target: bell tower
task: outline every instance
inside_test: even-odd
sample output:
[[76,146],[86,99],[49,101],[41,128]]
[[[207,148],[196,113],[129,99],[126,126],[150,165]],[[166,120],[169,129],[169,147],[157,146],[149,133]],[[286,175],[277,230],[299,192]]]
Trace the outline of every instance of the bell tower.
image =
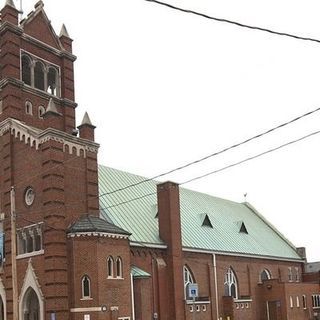
[[[0,213],[4,213],[3,228],[5,236],[0,282],[5,290],[5,297],[0,295],[0,307],[4,304],[8,320],[12,319],[13,276],[11,272],[10,203],[10,188],[15,187],[17,242],[17,275],[20,319],[24,319],[24,314],[36,313],[39,320],[48,319],[70,319],[71,288],[67,239],[67,229],[85,214],[99,216],[97,161],[97,153],[99,146],[94,140],[94,128],[87,113],[77,130],[75,112],[77,106],[74,95],[74,77],[73,64],[76,59],[72,52],[72,41],[65,26],[62,26],[60,34],[56,34],[44,10],[44,5],[41,0],[36,3],[33,11],[24,19],[19,21],[18,17],[19,13],[12,0],[6,0],[1,12],[0,33]],[[30,310],[31,306],[39,306],[34,310]]]

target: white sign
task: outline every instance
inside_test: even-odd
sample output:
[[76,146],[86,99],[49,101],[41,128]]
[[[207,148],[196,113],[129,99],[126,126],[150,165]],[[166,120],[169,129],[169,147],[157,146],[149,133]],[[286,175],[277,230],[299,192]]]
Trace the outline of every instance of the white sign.
[[198,297],[198,284],[194,283],[189,283],[188,286],[188,298],[194,298]]
[[84,320],[90,320],[90,315],[86,314],[85,316],[84,314]]

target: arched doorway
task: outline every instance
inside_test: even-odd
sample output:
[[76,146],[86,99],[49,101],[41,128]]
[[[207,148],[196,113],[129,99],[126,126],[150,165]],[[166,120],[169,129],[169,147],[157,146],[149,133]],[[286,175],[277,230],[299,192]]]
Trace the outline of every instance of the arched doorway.
[[23,319],[21,320],[40,320],[40,309],[39,300],[37,295],[35,291],[30,287],[26,292],[23,301]]

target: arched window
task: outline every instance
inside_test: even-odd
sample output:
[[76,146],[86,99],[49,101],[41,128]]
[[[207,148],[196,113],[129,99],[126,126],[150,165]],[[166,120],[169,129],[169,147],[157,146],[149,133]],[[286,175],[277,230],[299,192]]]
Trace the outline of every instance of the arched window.
[[194,282],[194,278],[190,269],[185,265],[183,268],[184,285],[184,295],[186,300],[188,298],[187,294],[188,288],[188,284],[192,283],[196,283]]
[[41,62],[37,61],[34,68],[34,82],[35,88],[42,90],[44,90],[44,78],[45,80],[44,73],[44,66]]
[[45,108],[43,106],[39,106],[38,111],[38,117],[41,119],[43,119],[43,116],[45,112]]
[[82,298],[86,299],[91,297],[90,279],[87,275],[86,275],[84,277],[83,275],[82,282]]
[[40,306],[38,297],[35,291],[30,287],[29,287],[24,296],[23,301],[23,310],[25,318],[26,319],[37,319],[35,320],[41,319],[40,316]]
[[55,68],[51,67],[49,67],[47,82],[47,92],[53,95],[57,95],[58,83],[58,72]]
[[289,298],[290,304],[290,308],[293,308],[293,299],[291,295]]
[[300,281],[300,275],[299,268],[297,267],[295,267],[295,281],[298,282]]
[[266,269],[264,269],[260,274],[260,282],[271,279],[271,275],[270,272]]
[[25,84],[30,85],[31,85],[31,60],[28,56],[24,55],[23,55],[21,59],[22,75],[22,80]]
[[27,252],[29,253],[34,251],[34,247],[32,230],[27,230],[26,233],[26,242]]
[[236,299],[238,298],[238,289],[236,276],[231,267],[227,269],[227,271],[224,278],[224,292],[225,296],[231,296]]
[[123,278],[122,262],[122,259],[119,257],[117,257],[116,264],[116,277],[119,278]]
[[303,309],[307,309],[307,306],[306,295],[302,295],[302,301]]
[[26,101],[25,106],[25,113],[31,115],[33,114],[32,109],[32,103],[30,101]]
[[288,267],[288,279],[290,283],[291,281],[292,283],[293,279],[292,267]]
[[107,259],[107,274],[108,278],[113,278],[114,276],[114,269],[113,271],[114,265],[114,261],[112,257],[110,255]]

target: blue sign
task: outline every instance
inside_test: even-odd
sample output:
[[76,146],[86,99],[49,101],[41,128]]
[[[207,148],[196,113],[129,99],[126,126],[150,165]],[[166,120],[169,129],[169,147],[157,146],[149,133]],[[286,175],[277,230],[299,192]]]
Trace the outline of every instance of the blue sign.
[[189,283],[188,286],[188,298],[194,298],[198,297],[198,284],[194,283]]

